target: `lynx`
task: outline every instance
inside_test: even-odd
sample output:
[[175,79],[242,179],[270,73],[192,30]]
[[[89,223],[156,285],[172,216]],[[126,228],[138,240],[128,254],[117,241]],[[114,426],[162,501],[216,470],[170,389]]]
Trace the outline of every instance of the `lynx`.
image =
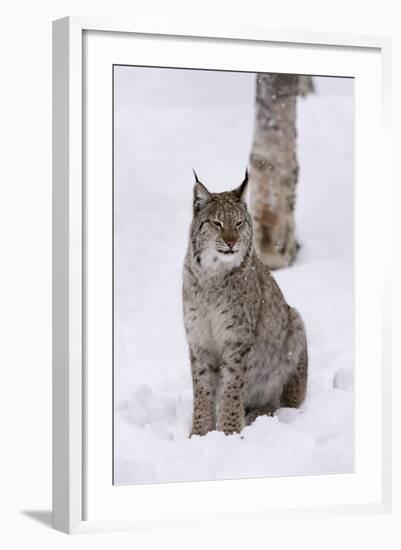
[[289,306],[269,270],[259,259],[254,251],[252,239],[252,222],[245,200],[248,178],[247,171],[243,183],[231,192],[210,193],[194,171],[193,216],[183,274],[183,299],[185,328],[189,347],[194,395],[193,418],[191,435],[204,435],[216,429],[227,434],[239,432],[261,415],[271,415],[280,407],[299,407],[305,398],[307,379],[307,346],[304,324],[297,310]]

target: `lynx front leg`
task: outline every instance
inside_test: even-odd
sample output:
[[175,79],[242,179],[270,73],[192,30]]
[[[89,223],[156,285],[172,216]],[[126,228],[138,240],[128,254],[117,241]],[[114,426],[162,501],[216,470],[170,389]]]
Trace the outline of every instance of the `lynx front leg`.
[[247,356],[251,347],[241,347],[228,354],[221,367],[221,390],[218,404],[217,405],[217,429],[224,432],[226,434],[230,434],[241,431],[245,425],[244,404],[244,391],[245,379],[247,368]]
[[190,436],[195,435],[203,435],[215,429],[216,417],[215,409],[218,380],[217,370],[212,358],[207,350],[198,348],[196,349],[191,349],[191,362],[194,400],[193,405],[193,417],[192,428]]

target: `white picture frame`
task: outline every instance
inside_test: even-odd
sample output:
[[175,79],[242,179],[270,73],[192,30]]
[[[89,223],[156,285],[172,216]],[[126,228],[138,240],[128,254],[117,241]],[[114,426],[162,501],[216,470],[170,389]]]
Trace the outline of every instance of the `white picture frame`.
[[[348,56],[355,55],[354,68],[361,64],[361,85],[368,85],[362,74],[372,73],[375,135],[369,144],[365,135],[366,121],[356,113],[356,139],[361,148],[356,150],[356,178],[366,180],[366,189],[356,186],[356,242],[359,247],[358,232],[367,231],[371,210],[378,202],[368,194],[373,177],[380,180],[379,230],[370,236],[380,242],[381,235],[389,234],[387,213],[391,208],[389,136],[390,39],[385,37],[338,35],[324,33],[242,29],[230,29],[164,28],[146,29],[134,24],[70,16],[54,22],[53,33],[53,527],[68,533],[115,529],[133,529],[154,526],[186,525],[228,519],[228,513],[218,514],[213,507],[202,515],[188,512],[188,502],[195,498],[200,503],[212,500],[219,506],[230,503],[230,521],[264,521],[270,518],[377,513],[387,513],[391,507],[391,420],[390,291],[386,273],[390,273],[390,251],[387,244],[382,269],[371,273],[369,283],[374,285],[374,308],[378,318],[360,336],[369,338],[375,351],[356,354],[356,360],[370,365],[370,377],[365,384],[368,399],[373,398],[372,452],[363,446],[369,464],[347,499],[343,489],[351,486],[350,478],[336,479],[337,493],[332,486],[320,490],[313,479],[301,478],[267,480],[272,498],[280,491],[284,497],[264,506],[256,496],[251,508],[236,507],[235,496],[238,491],[255,495],[255,488],[262,480],[219,481],[141,486],[113,487],[107,473],[112,454],[104,460],[110,440],[98,438],[93,427],[91,407],[97,406],[93,379],[86,375],[95,339],[92,334],[91,287],[86,270],[107,260],[91,253],[91,239],[88,235],[88,210],[90,220],[96,220],[97,212],[104,212],[110,197],[105,186],[95,198],[85,187],[84,180],[91,176],[93,153],[86,132],[91,121],[84,87],[88,78],[102,78],[106,73],[97,59],[106,64],[113,63],[113,55],[121,55],[132,64],[188,66],[188,58],[179,62],[171,57],[175,40],[187,46],[195,44],[201,60],[203,46],[215,59],[215,67],[220,67],[222,53],[227,67],[236,68],[244,48],[271,46],[285,53],[288,48],[304,51],[304,60],[298,55],[297,72],[315,74],[315,68],[327,62],[327,74],[355,75],[351,66],[343,72],[341,63]],[[97,143],[98,151],[109,154],[111,118],[99,122],[97,133],[106,137],[103,143]],[[96,414],[106,431],[110,428],[112,411],[108,401]],[[366,288],[356,291],[356,305],[361,323],[368,313],[363,299]],[[368,265],[364,249],[357,248],[356,271]],[[299,493],[290,507],[286,504],[285,493],[291,484]],[[374,167],[368,165],[373,146],[379,146],[381,154]],[[109,226],[92,228],[110,245]],[[135,47],[131,49],[122,40],[141,40],[141,60]],[[322,47],[327,58],[308,59],[307,52],[317,52]],[[364,424],[358,414],[358,400],[367,399],[357,391],[356,429]],[[98,455],[99,469],[88,458],[93,448]],[[110,324],[96,327],[97,334],[107,333]],[[110,90],[102,89],[100,101],[108,101]],[[107,380],[99,381],[99,393],[107,391]],[[323,498],[323,492],[332,490],[332,500]],[[107,178],[110,172],[103,167],[99,177]],[[95,39],[89,44],[84,38],[89,32]],[[312,498],[308,501],[304,494],[309,485]],[[110,285],[110,272],[101,284]],[[162,513],[173,499],[174,504],[167,513]],[[358,58],[358,52],[366,52],[366,67],[362,55]],[[190,65],[197,68],[200,62],[195,60]],[[157,47],[162,39],[167,48]],[[109,301],[103,311],[111,311]],[[211,67],[210,59],[204,66]],[[224,44],[224,53],[218,50]]]

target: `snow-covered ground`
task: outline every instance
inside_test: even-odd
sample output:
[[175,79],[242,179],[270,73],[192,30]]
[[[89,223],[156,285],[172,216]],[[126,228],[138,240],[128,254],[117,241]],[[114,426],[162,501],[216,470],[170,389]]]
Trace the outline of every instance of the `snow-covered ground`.
[[115,68],[115,455],[115,484],[127,483],[346,472],[353,471],[354,444],[353,439],[353,81],[348,79],[315,78],[317,94],[299,100],[298,115],[300,178],[298,189],[297,228],[302,247],[296,266],[274,273],[289,303],[300,311],[305,321],[308,335],[310,369],[307,399],[300,410],[282,409],[272,418],[260,417],[239,436],[213,432],[204,437],[188,438],[191,423],[192,391],[189,362],[182,318],[181,274],[190,220],[194,166],[202,180],[213,191],[227,190],[240,184],[248,159],[253,130],[254,74],[122,67]]

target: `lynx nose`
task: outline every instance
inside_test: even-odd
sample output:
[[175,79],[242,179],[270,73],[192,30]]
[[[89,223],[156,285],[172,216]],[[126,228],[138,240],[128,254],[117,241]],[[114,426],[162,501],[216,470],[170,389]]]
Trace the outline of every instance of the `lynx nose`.
[[230,249],[232,249],[236,243],[237,242],[236,239],[232,238],[227,238],[226,237],[225,242]]

